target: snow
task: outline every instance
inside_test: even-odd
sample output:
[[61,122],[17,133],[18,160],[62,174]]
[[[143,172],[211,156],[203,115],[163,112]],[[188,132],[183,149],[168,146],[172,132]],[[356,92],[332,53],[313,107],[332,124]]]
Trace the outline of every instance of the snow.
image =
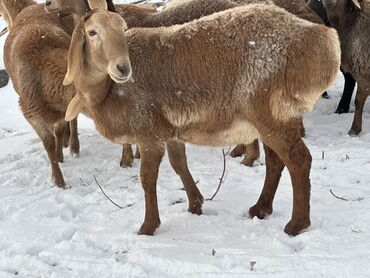
[[[124,169],[119,167],[121,147],[106,140],[97,133],[91,120],[79,117],[81,152],[80,158],[72,158],[65,148],[65,161],[61,166],[66,182],[71,189],[63,190],[52,186],[48,159],[40,141],[19,110],[16,95],[11,84],[0,91],[0,277],[249,277],[370,277],[370,186],[370,105],[365,105],[363,131],[361,136],[353,138],[346,135],[352,121],[354,105],[349,114],[339,115],[333,113],[339,100],[343,82],[339,74],[338,82],[329,92],[330,100],[320,99],[313,111],[303,117],[307,135],[305,139],[313,158],[311,174],[311,228],[296,237],[289,237],[282,230],[290,218],[292,207],[292,193],[289,175],[284,171],[274,204],[274,213],[265,220],[249,219],[246,215],[247,209],[255,203],[262,188],[265,171],[263,155],[252,169],[240,164],[241,159],[227,158],[226,179],[215,199],[204,203],[202,216],[191,215],[187,210],[186,196],[180,181],[165,158],[161,166],[158,183],[158,200],[162,224],[153,237],[136,235],[144,216],[144,198],[139,179],[139,161],[135,160],[133,167]],[[223,167],[221,148],[208,148],[188,145],[187,152],[190,169],[206,199],[214,193]],[[112,199],[125,208],[120,210],[108,201],[95,183],[93,174]],[[330,193],[330,189],[338,196],[349,201],[337,199]],[[251,271],[251,262],[256,263]]]

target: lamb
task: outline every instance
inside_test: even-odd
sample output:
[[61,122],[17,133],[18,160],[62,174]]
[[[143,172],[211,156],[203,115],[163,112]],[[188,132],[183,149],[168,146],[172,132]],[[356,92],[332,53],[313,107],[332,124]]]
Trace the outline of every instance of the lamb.
[[[156,185],[159,166],[164,153],[164,144],[177,141],[201,145],[220,146],[250,142],[260,137],[266,146],[266,176],[264,188],[258,201],[249,211],[250,215],[262,218],[272,213],[272,204],[283,168],[287,166],[292,179],[293,191],[293,216],[284,229],[287,234],[296,235],[310,225],[309,207],[310,187],[309,173],[312,158],[300,135],[299,119],[303,113],[311,109],[323,91],[335,81],[340,63],[340,44],[335,30],[300,19],[273,5],[252,4],[220,12],[182,25],[154,28],[133,28],[126,31],[127,25],[120,16],[101,10],[94,10],[80,20],[73,33],[68,56],[68,69],[64,81],[65,85],[73,84],[78,92],[68,106],[66,120],[73,119],[83,110],[88,112],[94,121],[97,129],[103,136],[116,143],[137,143],[141,152],[141,164],[140,175],[145,195],[145,218],[138,234],[152,235],[160,223],[156,193]],[[132,75],[135,82],[128,82]]]
[[370,49],[370,33],[369,29],[370,21],[370,2],[366,0],[323,0],[323,4],[326,10],[328,19],[330,23],[338,32],[341,44],[342,54],[342,68],[344,72],[351,74],[358,83],[358,87],[355,102],[355,113],[352,125],[349,134],[353,136],[360,134],[362,130],[362,115],[364,104],[370,93],[370,66],[369,61]]
[[[64,123],[59,125],[55,127],[56,153],[58,161],[61,162],[63,161],[63,154],[62,150],[63,146],[67,147],[69,144],[70,150],[72,155],[79,155],[79,143],[77,131],[77,120],[75,119],[68,126]],[[16,18],[21,11],[26,8],[37,3],[32,0],[20,0],[16,1],[12,0],[0,0],[0,13],[3,17],[7,24],[7,29],[12,30]],[[7,59],[7,57],[4,58]]]

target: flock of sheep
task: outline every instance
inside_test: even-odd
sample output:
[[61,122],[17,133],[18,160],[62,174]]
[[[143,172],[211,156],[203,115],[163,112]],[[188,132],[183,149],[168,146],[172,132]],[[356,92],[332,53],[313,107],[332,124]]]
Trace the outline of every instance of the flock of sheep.
[[339,68],[344,73],[346,82],[342,99],[338,107],[337,112],[348,112],[349,103],[356,81],[358,85],[355,116],[349,134],[360,134],[363,105],[370,91],[369,45],[370,1],[363,0],[311,0],[307,3],[303,0],[176,0],[160,11],[148,5],[113,5],[112,0],[46,0],[44,6],[31,0],[0,0],[0,12],[8,26],[9,32],[4,48],[4,63],[19,98],[19,104],[23,114],[41,139],[51,164],[53,182],[62,188],[65,183],[58,163],[63,161],[63,147],[69,146],[72,154],[79,155],[76,117],[82,112],[94,120],[97,130],[107,139],[123,145],[122,167],[133,162],[132,143],[138,146],[136,157],[141,157],[140,179],[145,193],[145,219],[138,233],[152,235],[160,223],[156,192],[158,169],[166,148],[172,168],[180,177],[187,194],[190,213],[202,214],[203,198],[187,166],[184,142],[210,146],[238,145],[231,155],[236,156],[246,152],[245,165],[252,165],[259,155],[258,138],[263,141],[266,158],[266,174],[264,186],[258,201],[249,211],[250,216],[261,218],[272,213],[272,205],[283,167],[288,167],[293,187],[293,205],[292,218],[285,227],[285,233],[295,236],[310,225],[310,181],[311,155],[302,138],[304,134],[302,116],[335,81]]

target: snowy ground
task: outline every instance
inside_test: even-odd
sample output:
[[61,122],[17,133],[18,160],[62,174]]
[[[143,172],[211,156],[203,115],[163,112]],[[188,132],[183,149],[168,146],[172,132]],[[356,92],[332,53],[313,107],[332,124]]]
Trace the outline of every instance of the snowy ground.
[[[365,106],[363,134],[355,139],[346,135],[354,114],[338,115],[334,113],[343,82],[341,78],[329,92],[331,99],[319,101],[313,112],[306,114],[304,120],[307,136],[305,140],[313,156],[311,175],[312,186],[311,213],[312,226],[305,233],[293,238],[286,235],[282,229],[291,216],[292,198],[290,179],[285,170],[276,197],[273,215],[266,220],[248,219],[245,212],[257,200],[263,184],[265,168],[263,157],[252,169],[239,165],[240,159],[227,158],[226,180],[214,201],[205,202],[203,216],[190,215],[187,211],[186,196],[166,157],[161,165],[158,186],[158,198],[162,224],[153,237],[137,236],[136,232],[143,220],[144,206],[143,192],[138,178],[139,160],[129,169],[119,168],[120,146],[112,144],[97,134],[91,121],[80,117],[79,130],[82,150],[80,158],[73,158],[65,151],[65,161],[61,166],[66,182],[71,188],[63,191],[51,185],[47,156],[37,136],[23,118],[18,108],[16,95],[11,84],[0,91],[0,277],[229,277],[370,277],[370,186],[370,105]],[[187,152],[191,171],[205,197],[211,196],[216,188],[223,166],[221,150],[188,145]],[[131,207],[120,210],[108,202],[94,182],[94,173],[109,196],[122,206],[134,203]],[[330,189],[339,196],[345,197],[348,201],[339,200],[331,195]],[[252,271],[250,262],[257,262]]]

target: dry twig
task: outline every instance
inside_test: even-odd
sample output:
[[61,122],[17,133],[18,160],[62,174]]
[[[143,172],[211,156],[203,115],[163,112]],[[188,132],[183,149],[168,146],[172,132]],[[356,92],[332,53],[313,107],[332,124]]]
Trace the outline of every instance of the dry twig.
[[334,194],[332,190],[330,188],[330,192],[335,198],[345,201],[349,201],[349,200],[343,197],[340,197]]
[[128,204],[127,206],[123,207],[114,202],[104,191],[97,180],[95,175],[93,174],[94,179],[96,183],[106,198],[114,205],[121,209],[130,207],[134,205],[135,203]]
[[220,189],[221,186],[224,181],[224,178],[226,170],[226,157],[229,153],[231,148],[231,145],[226,153],[224,149],[222,149],[223,157],[223,171],[221,177],[219,179],[219,184],[216,191],[211,198],[205,199],[208,201],[212,201],[217,194]]

